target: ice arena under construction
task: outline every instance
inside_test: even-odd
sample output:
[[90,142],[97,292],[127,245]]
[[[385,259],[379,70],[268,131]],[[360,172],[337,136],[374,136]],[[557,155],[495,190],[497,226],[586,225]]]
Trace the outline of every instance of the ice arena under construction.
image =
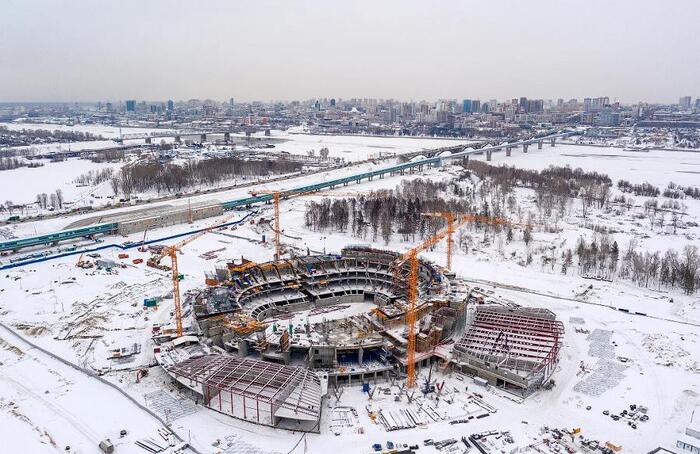
[[[222,263],[215,271],[206,274],[206,287],[186,294],[186,335],[174,340],[168,330],[155,330],[156,357],[173,379],[211,409],[257,423],[297,430],[318,431],[322,399],[329,387],[406,378],[408,349],[406,267],[398,253],[362,247],[347,247],[338,255],[312,255],[259,264],[244,259]],[[549,310],[523,307],[498,299],[429,261],[420,260],[415,359],[417,369],[433,364],[443,371],[455,370],[475,377],[476,382],[526,396],[547,385],[556,366],[563,337],[563,326]]]

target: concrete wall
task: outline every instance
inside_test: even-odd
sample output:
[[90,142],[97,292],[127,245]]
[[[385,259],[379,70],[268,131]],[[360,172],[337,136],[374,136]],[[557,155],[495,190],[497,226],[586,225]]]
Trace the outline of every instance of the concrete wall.
[[[118,234],[126,235],[150,229],[185,223],[189,221],[190,211],[187,207],[156,215],[151,217],[128,221],[122,221],[118,223]],[[223,215],[223,210],[221,205],[211,205],[209,206],[192,207],[192,220],[196,220]]]

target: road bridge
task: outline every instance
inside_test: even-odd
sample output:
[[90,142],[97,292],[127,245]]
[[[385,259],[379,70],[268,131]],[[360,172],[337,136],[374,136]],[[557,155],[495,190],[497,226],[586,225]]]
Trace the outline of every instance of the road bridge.
[[[444,163],[456,159],[463,159],[473,155],[486,155],[486,160],[490,161],[494,152],[505,150],[507,156],[511,156],[513,148],[522,148],[523,152],[527,153],[529,145],[537,144],[539,150],[548,142],[551,147],[555,146],[557,139],[581,133],[578,131],[561,131],[546,136],[488,146],[477,149],[471,149],[468,144],[443,148],[431,151],[435,156],[417,159],[371,171],[359,173],[354,175],[302,186],[294,188],[281,192],[281,197],[286,198],[297,194],[321,191],[364,181],[371,181],[375,178],[381,178],[398,174],[402,175],[408,172],[421,171],[426,167],[440,166]],[[118,229],[118,223],[105,223],[86,227],[0,242],[0,252],[9,251],[17,251],[27,247],[56,244],[60,241],[85,237],[90,238],[99,234],[114,234]],[[250,208],[254,205],[264,203],[270,203],[273,197],[271,194],[263,194],[221,202],[223,210],[243,209]]]
[[223,135],[224,141],[231,141],[231,135],[242,133],[248,136],[257,131],[261,130],[265,131],[266,136],[270,134],[270,126],[263,125],[263,126],[252,125],[243,127],[219,128],[204,128],[196,130],[167,130],[138,133],[129,133],[121,135],[118,141],[131,140],[145,140],[146,143],[152,143],[153,139],[174,138],[176,142],[180,143],[184,137],[196,137],[202,142],[206,141],[208,136],[219,135]]

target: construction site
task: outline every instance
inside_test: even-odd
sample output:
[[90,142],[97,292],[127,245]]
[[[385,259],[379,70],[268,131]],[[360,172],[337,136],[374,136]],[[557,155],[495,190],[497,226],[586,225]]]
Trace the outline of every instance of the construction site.
[[[154,353],[158,362],[179,387],[209,408],[239,419],[275,427],[319,433],[324,395],[345,385],[359,385],[368,390],[383,382],[402,382],[407,392],[415,388],[420,371],[447,373],[453,370],[470,377],[480,386],[492,385],[521,399],[547,386],[558,360],[564,325],[549,311],[524,307],[480,294],[450,271],[453,235],[460,226],[470,222],[501,224],[505,220],[474,216],[456,216],[451,213],[425,213],[446,219],[448,226],[404,254],[360,246],[345,247],[337,254],[285,256],[280,237],[280,193],[273,193],[275,246],[274,261],[259,263],[246,259],[223,261],[213,270],[205,271],[205,286],[190,291],[181,299],[179,287],[178,250],[203,235],[207,229],[161,250],[147,261],[149,266],[172,273],[175,329],[153,326]],[[419,258],[419,254],[443,241],[447,242],[447,267]],[[428,377],[425,394],[436,388]],[[160,261],[169,256],[170,267]]]
[[[523,216],[474,210],[466,212],[456,203],[417,202],[410,185],[389,189],[398,181],[422,179],[449,180],[440,196],[469,199],[459,189],[484,183],[459,166],[446,164],[386,173],[361,182],[372,192],[346,189],[346,181],[296,185],[296,189],[246,188],[219,202],[215,199],[175,202],[87,217],[66,226],[90,247],[8,269],[0,289],[4,336],[0,339],[0,370],[13,372],[14,401],[0,400],[0,406],[37,422],[56,399],[69,408],[85,386],[109,386],[109,399],[121,403],[98,436],[82,434],[56,443],[68,452],[93,452],[84,446],[113,446],[114,452],[260,454],[296,452],[421,453],[574,452],[595,453],[636,452],[654,438],[651,421],[661,424],[659,410],[666,405],[654,392],[675,368],[688,371],[687,390],[693,389],[692,325],[675,334],[653,332],[657,323],[679,323],[651,316],[666,296],[639,292],[611,299],[612,282],[549,272],[559,255],[551,245],[566,241],[565,234]],[[431,221],[414,225],[417,234],[402,230],[401,223],[388,224],[397,236],[382,239],[381,217],[373,224],[370,219],[333,230],[307,222],[308,208],[328,200],[329,214],[342,205],[374,207],[399,200],[375,195],[391,191],[408,193],[401,203],[411,204],[416,218]],[[83,233],[96,226],[106,229],[94,233],[117,238],[98,246]],[[36,384],[32,364],[49,363],[50,377]],[[518,240],[533,228],[540,240],[519,250]],[[25,394],[41,411],[13,406]],[[41,356],[45,347],[56,349],[58,358]],[[627,310],[646,298],[654,304]],[[12,336],[10,328],[25,334],[25,341]],[[528,253],[538,254],[529,268]],[[129,411],[144,416],[131,421]],[[651,361],[639,352],[654,352]]]

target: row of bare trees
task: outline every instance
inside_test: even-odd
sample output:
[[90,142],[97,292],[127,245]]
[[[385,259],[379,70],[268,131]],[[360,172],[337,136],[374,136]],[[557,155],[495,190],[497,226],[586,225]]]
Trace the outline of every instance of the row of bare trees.
[[[612,280],[616,277],[632,281],[641,287],[650,288],[677,288],[688,294],[694,294],[700,287],[700,254],[696,245],[686,245],[680,253],[674,249],[669,249],[664,252],[658,251],[651,252],[639,250],[636,240],[632,239],[622,254],[616,241],[611,240],[607,234],[594,237],[589,243],[582,237],[578,240],[575,252],[578,262],[578,270],[580,275]],[[570,249],[563,253],[562,274],[566,274],[572,263],[572,254]]]
[[491,186],[491,191],[497,197],[492,197],[494,213],[499,214],[505,207],[506,201],[511,205],[515,204],[509,201],[513,188],[518,187],[528,188],[535,191],[537,207],[539,211],[541,223],[554,216],[556,220],[562,218],[573,198],[580,198],[582,203],[583,216],[586,217],[592,207],[602,208],[609,203],[611,194],[610,188],[612,183],[608,175],[593,171],[589,172],[576,168],[551,166],[541,171],[532,170],[506,166],[493,166],[481,161],[470,161],[464,165],[466,170]]
[[5,170],[10,170],[22,167],[27,167],[31,168],[42,167],[44,164],[40,162],[29,161],[15,157],[5,157],[7,158],[0,157],[0,171]]
[[491,179],[494,183],[511,187],[527,187],[533,189],[543,188],[553,193],[562,193],[574,198],[581,189],[588,185],[611,185],[611,181],[608,175],[592,171],[587,171],[577,168],[551,166],[541,171],[532,170],[507,166],[493,166],[481,161],[472,160],[465,164],[466,169],[481,179]]
[[320,202],[308,202],[305,212],[305,225],[315,231],[333,230],[345,232],[349,230],[353,236],[365,239],[369,236],[375,242],[380,236],[386,244],[390,241],[394,233],[400,234],[404,241],[422,239],[433,234],[444,226],[444,219],[424,216],[423,213],[448,211],[457,214],[475,212],[477,208],[464,200],[443,197],[447,191],[456,190],[454,185],[443,182],[417,179],[408,181],[404,180],[395,190],[374,191],[366,195],[362,195],[357,198],[332,200],[326,199]]
[[29,145],[33,143],[62,142],[89,141],[102,139],[102,136],[92,134],[88,132],[55,130],[36,129],[22,129],[20,130],[10,129],[4,126],[0,126],[0,145],[14,146]]
[[53,193],[48,194],[44,193],[37,194],[36,199],[36,203],[39,208],[46,209],[50,208],[55,209],[62,209],[64,206],[64,198],[62,190],[58,189]]
[[687,197],[695,199],[700,199],[700,187],[695,186],[685,186],[679,185],[671,181],[663,192],[663,196],[672,199],[681,199]]
[[590,275],[607,279],[612,279],[616,274],[620,253],[618,245],[616,241],[610,239],[609,235],[600,235],[598,238],[594,237],[589,244],[582,236],[578,240],[575,252],[578,259],[578,269],[580,274],[585,275]]
[[700,288],[700,254],[696,245],[686,245],[680,253],[673,249],[669,249],[664,253],[657,251],[653,252],[637,250],[637,244],[635,240],[631,240],[629,245],[622,257],[619,273],[619,277],[629,279],[644,287],[655,287],[680,288],[687,294],[692,294]]
[[161,192],[175,192],[200,185],[214,185],[222,181],[237,177],[262,176],[291,173],[300,171],[302,167],[301,163],[283,159],[277,160],[246,160],[235,158],[214,158],[182,164],[164,163],[154,161],[125,166],[119,173],[111,178],[111,186],[116,196],[120,192],[126,196],[139,192],[154,190]]
[[617,186],[619,190],[625,193],[632,193],[637,196],[658,197],[661,193],[658,187],[654,186],[649,183],[633,184],[626,180],[618,180]]
[[85,186],[90,185],[97,185],[107,181],[111,179],[114,174],[114,169],[109,167],[102,169],[94,169],[77,177],[73,181],[74,183]]

